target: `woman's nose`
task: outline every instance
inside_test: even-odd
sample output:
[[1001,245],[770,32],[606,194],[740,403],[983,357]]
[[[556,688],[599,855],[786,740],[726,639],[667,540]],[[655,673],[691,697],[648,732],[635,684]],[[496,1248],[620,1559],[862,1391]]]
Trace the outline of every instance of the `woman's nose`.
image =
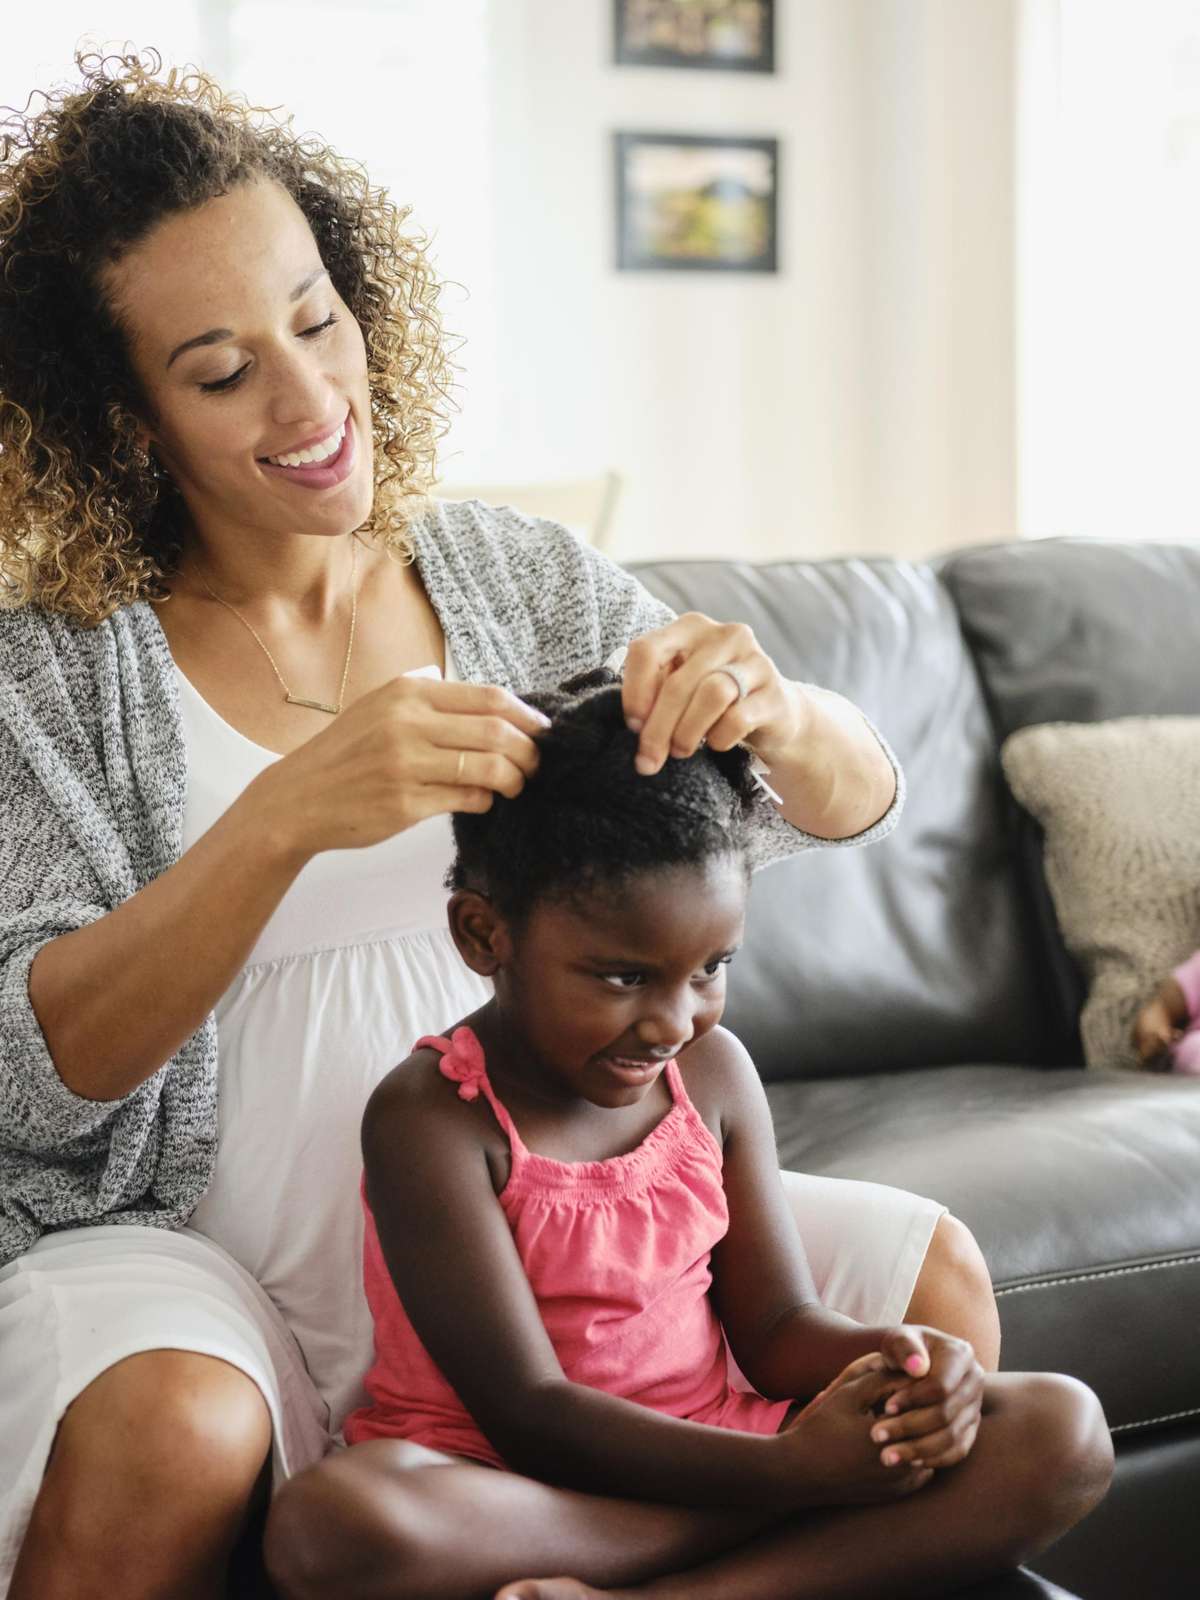
[[281,355],[274,366],[272,377],[271,414],[274,425],[294,428],[306,424],[320,427],[325,421],[340,420],[332,417],[332,386],[320,363],[301,349]]

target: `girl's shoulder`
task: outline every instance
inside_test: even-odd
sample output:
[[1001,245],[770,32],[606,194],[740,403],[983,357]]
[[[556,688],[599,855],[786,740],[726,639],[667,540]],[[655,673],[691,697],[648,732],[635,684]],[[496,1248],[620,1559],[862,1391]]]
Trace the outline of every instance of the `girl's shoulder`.
[[410,1148],[417,1142],[427,1146],[431,1141],[439,1148],[459,1155],[464,1147],[485,1148],[506,1147],[486,1101],[481,1096],[465,1099],[457,1092],[458,1084],[443,1071],[443,1054],[432,1046],[424,1045],[393,1067],[373,1090],[362,1116],[363,1153],[369,1167],[373,1158],[394,1161],[398,1149]]
[[679,1059],[679,1069],[691,1103],[719,1142],[744,1113],[749,1104],[759,1102],[763,1095],[762,1083],[749,1053],[737,1037],[719,1025],[690,1046]]

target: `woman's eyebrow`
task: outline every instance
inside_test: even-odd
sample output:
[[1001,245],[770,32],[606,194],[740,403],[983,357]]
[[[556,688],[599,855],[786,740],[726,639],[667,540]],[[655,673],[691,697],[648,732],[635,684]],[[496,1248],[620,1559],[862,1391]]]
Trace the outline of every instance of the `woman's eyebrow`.
[[[192,348],[214,344],[233,337],[233,329],[219,328],[210,330],[178,345],[171,353],[166,364],[168,369],[176,358]],[[327,275],[327,269],[319,267],[305,277],[290,294],[288,302],[295,303],[321,278]]]

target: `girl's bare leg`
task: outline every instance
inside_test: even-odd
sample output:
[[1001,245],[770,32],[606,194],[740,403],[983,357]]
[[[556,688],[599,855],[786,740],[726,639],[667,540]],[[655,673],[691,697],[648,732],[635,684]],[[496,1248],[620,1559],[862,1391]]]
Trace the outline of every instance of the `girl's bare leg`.
[[1000,1324],[990,1277],[983,1255],[971,1231],[948,1212],[938,1220],[903,1320],[935,1328],[969,1341],[985,1371],[994,1372],[998,1369],[1000,1348]]
[[[569,1600],[604,1593],[668,1600],[868,1600],[872,1595],[928,1597],[1014,1566],[1051,1542],[1089,1511],[1105,1491],[1111,1470],[1111,1444],[1096,1397],[1071,1379],[1011,1374],[989,1380],[988,1414],[970,1458],[909,1498],[882,1505],[811,1513],[782,1522],[755,1512],[648,1505],[562,1490],[390,1442],[357,1446],[292,1481],[275,1500],[267,1533],[267,1565],[286,1600],[313,1600],[335,1592],[341,1600],[469,1600],[499,1591],[506,1600]],[[518,1579],[522,1571],[570,1573],[568,1579]]]
[[65,1412],[8,1593],[10,1600],[221,1600],[229,1556],[244,1520],[270,1446],[271,1420],[259,1389],[244,1374],[221,1360],[184,1351],[156,1350],[127,1358],[100,1374]]

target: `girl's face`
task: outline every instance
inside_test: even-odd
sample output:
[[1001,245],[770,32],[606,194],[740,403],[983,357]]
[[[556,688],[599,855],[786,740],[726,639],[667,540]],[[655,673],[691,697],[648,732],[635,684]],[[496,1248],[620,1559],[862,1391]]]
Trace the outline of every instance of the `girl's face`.
[[741,860],[721,856],[701,866],[669,869],[637,877],[613,891],[578,902],[549,902],[536,906],[515,936],[502,931],[493,948],[501,963],[494,975],[498,1005],[539,1074],[539,1088],[555,1087],[600,1106],[621,1107],[640,1101],[661,1074],[666,1062],[718,1024],[724,1008],[726,967],[742,939],[746,897],[745,871]]
[[[105,290],[131,340],[130,356],[148,402],[147,438],[185,499],[197,530],[334,535],[359,527],[370,513],[373,491],[371,418],[365,347],[359,326],[332,286],[304,214],[281,186],[257,179],[194,209],[169,216],[106,273]],[[278,459],[309,450],[321,461],[288,466]]]

